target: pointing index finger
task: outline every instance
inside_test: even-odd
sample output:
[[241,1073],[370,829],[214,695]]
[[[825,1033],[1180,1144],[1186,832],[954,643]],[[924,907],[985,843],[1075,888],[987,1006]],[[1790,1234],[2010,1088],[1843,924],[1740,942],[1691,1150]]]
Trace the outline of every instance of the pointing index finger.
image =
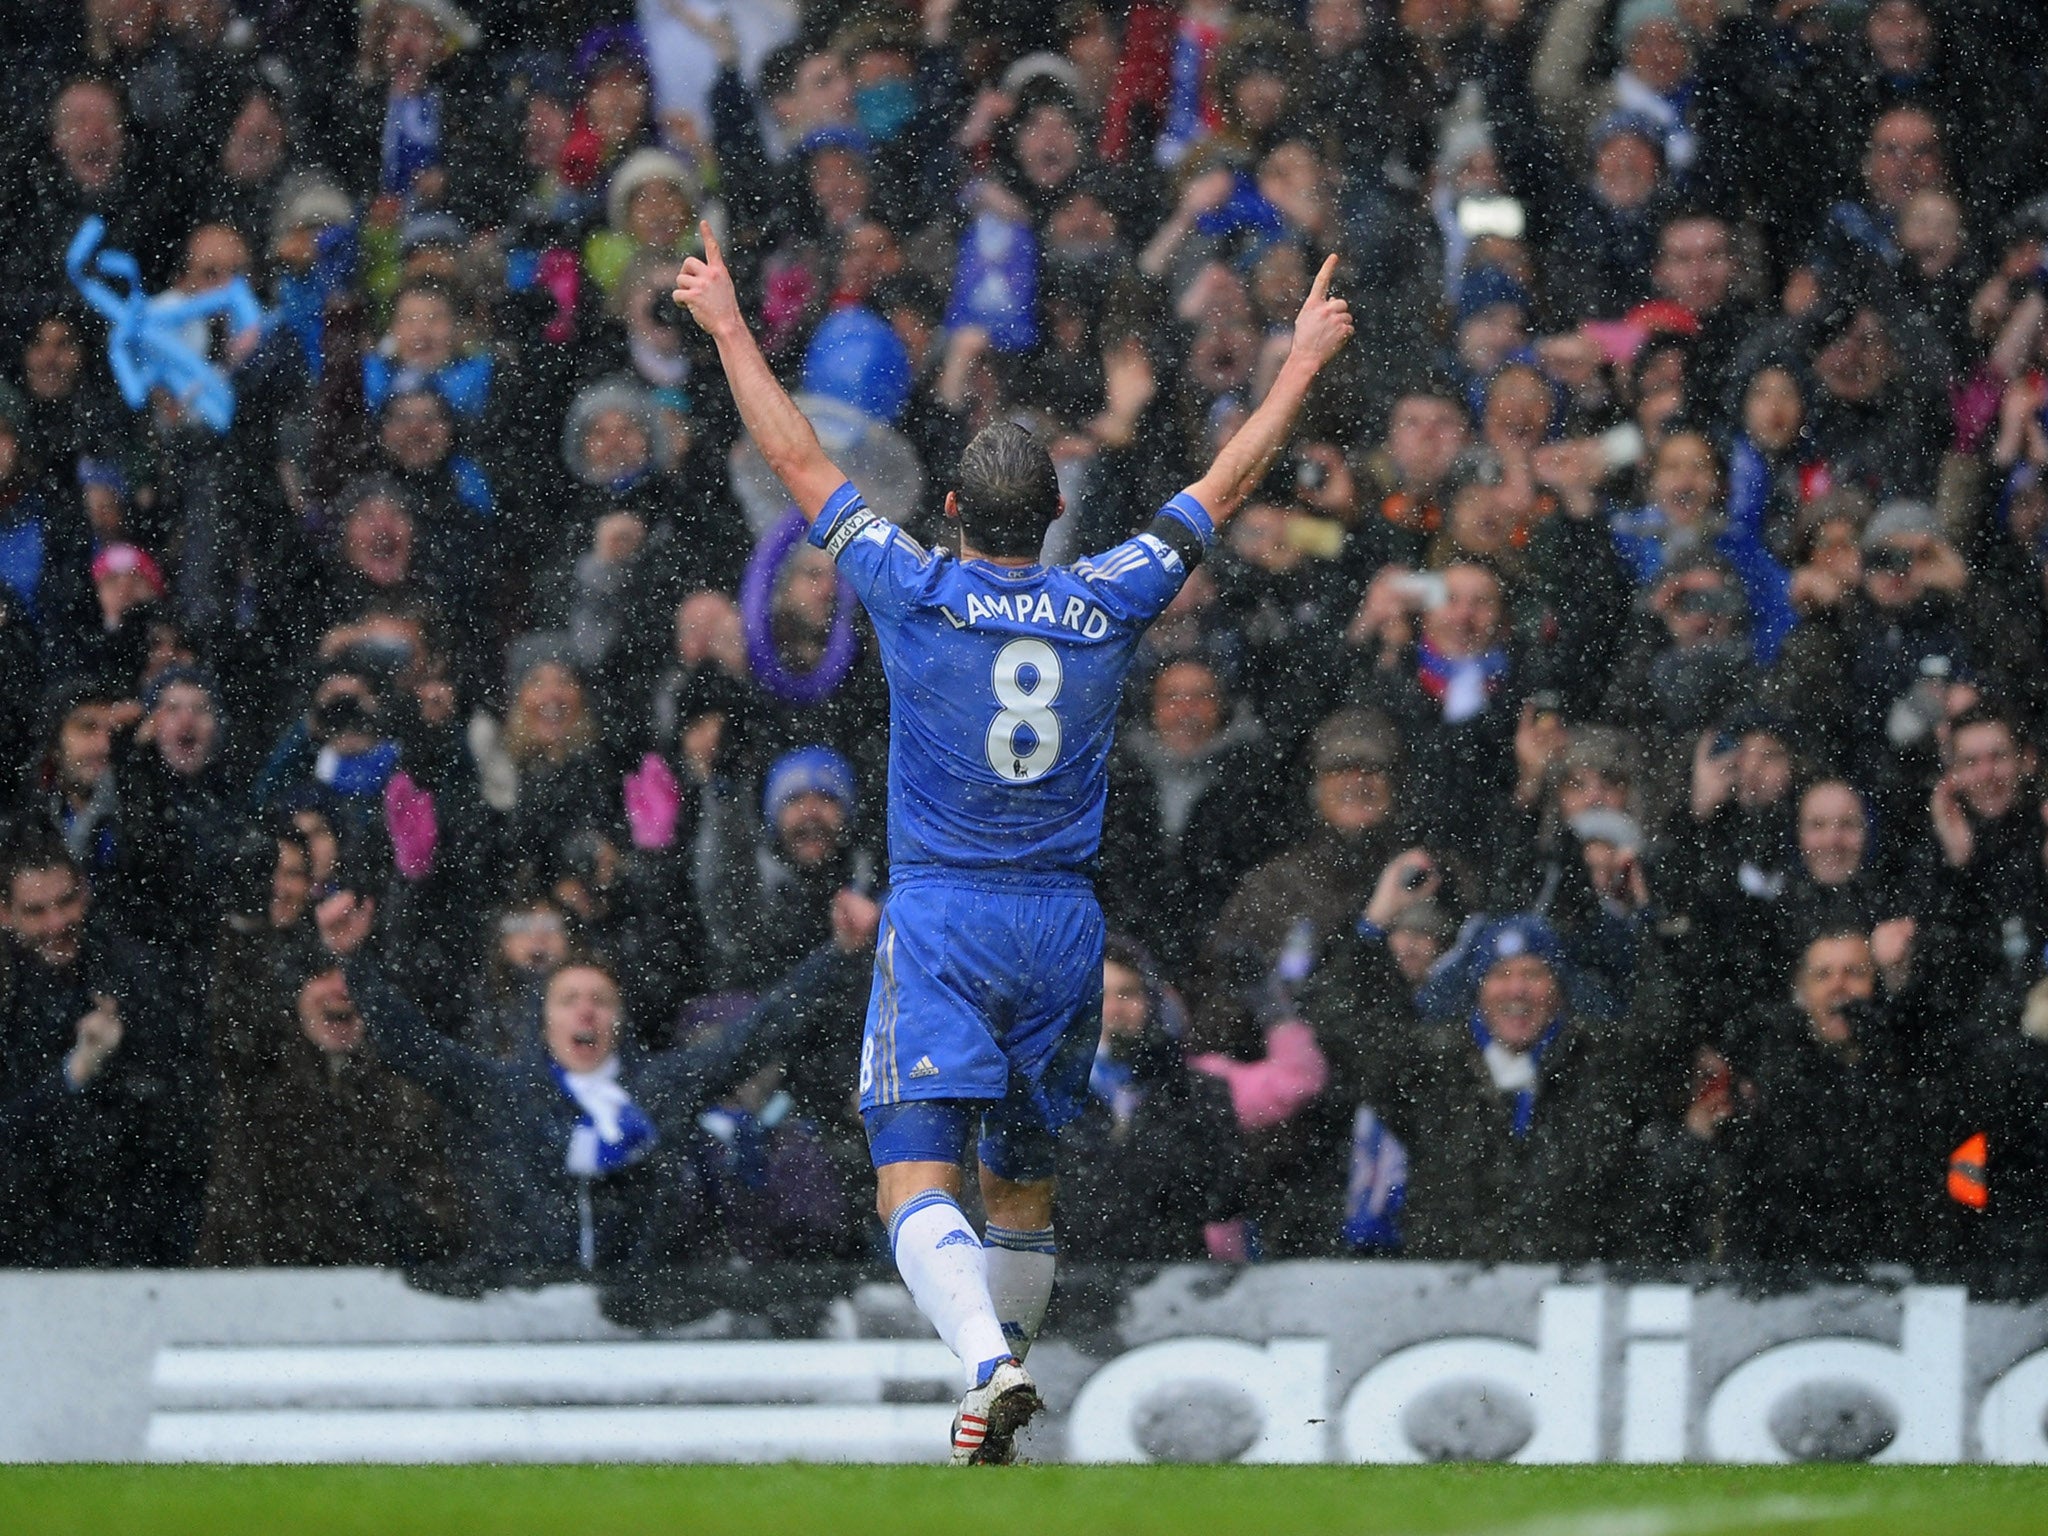
[[708,219],[700,220],[700,235],[704,246],[706,263],[713,266],[723,265],[722,253]]
[[1326,258],[1313,283],[1310,294],[1310,300],[1320,300],[1326,298],[1338,261],[1338,254],[1332,253]]

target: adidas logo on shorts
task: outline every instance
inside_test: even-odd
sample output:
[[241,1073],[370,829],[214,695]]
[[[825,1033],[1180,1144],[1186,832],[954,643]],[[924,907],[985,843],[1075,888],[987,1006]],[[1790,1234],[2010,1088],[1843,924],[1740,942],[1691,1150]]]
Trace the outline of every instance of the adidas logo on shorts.
[[933,1063],[928,1054],[920,1057],[909,1073],[911,1079],[940,1076],[939,1070]]

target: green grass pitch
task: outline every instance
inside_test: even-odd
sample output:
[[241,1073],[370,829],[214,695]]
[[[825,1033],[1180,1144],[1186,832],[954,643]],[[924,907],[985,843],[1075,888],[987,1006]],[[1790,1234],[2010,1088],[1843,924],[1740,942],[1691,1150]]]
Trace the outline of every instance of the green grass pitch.
[[1388,1468],[1046,1467],[965,1470],[887,1467],[636,1467],[284,1468],[45,1466],[0,1468],[0,1534],[15,1536],[479,1536],[655,1536],[666,1533],[922,1536],[988,1530],[1056,1536],[1269,1533],[1309,1536],[1663,1536],[1748,1532],[1779,1536],[2042,1536],[2048,1532],[2048,1469],[1807,1467],[1537,1468],[1458,1466]]

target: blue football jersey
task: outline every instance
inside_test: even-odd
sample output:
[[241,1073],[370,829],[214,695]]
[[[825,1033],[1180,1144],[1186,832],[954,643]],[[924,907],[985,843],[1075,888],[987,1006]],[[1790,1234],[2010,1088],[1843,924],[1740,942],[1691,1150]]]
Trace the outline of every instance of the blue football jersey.
[[850,482],[831,497],[814,523],[810,542],[828,551],[872,618],[891,695],[888,832],[892,876],[899,880],[920,871],[962,870],[1067,876],[1088,873],[1098,850],[1107,795],[1107,763],[1125,676],[1145,627],[1167,607],[1214,533],[1207,511],[1186,494],[1172,498],[1148,531],[1072,566],[1011,568],[928,550],[865,505]]

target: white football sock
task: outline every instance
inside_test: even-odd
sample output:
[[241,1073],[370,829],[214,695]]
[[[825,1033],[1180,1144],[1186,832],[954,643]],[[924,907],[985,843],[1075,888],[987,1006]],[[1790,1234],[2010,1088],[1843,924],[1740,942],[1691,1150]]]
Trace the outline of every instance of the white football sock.
[[985,1228],[984,1249],[989,1288],[1000,1324],[1013,1352],[1022,1360],[1038,1334],[1047,1309],[1056,1266],[1056,1239],[1052,1226],[1029,1231],[1007,1228],[991,1223]]
[[983,1367],[1012,1354],[991,1299],[984,1249],[954,1199],[934,1188],[915,1195],[900,1206],[889,1224],[894,1261],[920,1310],[962,1362],[969,1388],[979,1383]]

